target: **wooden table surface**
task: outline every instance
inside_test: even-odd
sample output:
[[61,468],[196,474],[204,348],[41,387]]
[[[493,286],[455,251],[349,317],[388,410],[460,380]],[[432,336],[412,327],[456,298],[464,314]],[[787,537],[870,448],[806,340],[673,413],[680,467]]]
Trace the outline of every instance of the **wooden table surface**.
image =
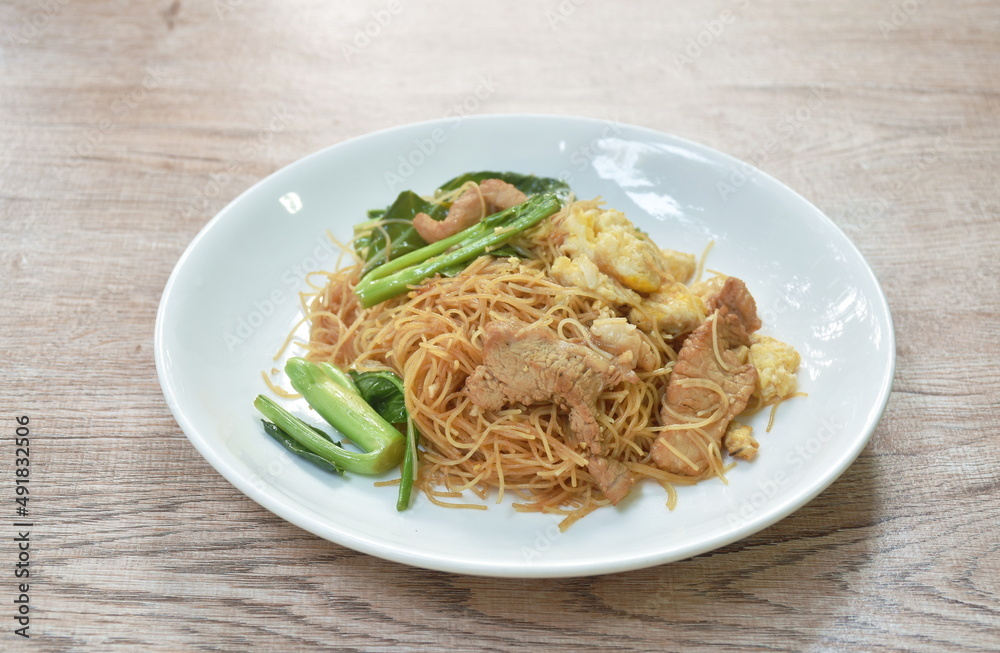
[[[1000,4],[994,0],[782,0],[461,2],[254,0],[8,0],[0,5],[0,351],[0,515],[0,650],[474,650],[774,650],[1000,650],[1000,376],[996,359],[1000,305]],[[754,163],[811,199],[851,237],[872,265],[890,300],[898,342],[898,367],[889,406],[868,448],[840,479],[805,508],[750,538],[686,561],[628,573],[566,580],[498,580],[422,570],[372,558],[320,539],[267,512],[226,482],[187,442],[161,395],[152,354],[153,320],[165,281],[187,244],[215,213],[256,180],[318,149],[374,130],[445,116],[483,84],[491,86],[473,113],[533,112],[582,115],[637,124],[702,142]],[[30,417],[30,534],[29,641],[16,635],[19,589],[15,481],[17,416]],[[787,118],[812,101],[808,117]]]

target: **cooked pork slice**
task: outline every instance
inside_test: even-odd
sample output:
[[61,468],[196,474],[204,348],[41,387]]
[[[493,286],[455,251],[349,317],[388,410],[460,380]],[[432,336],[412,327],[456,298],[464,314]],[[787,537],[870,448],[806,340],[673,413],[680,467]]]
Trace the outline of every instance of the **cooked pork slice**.
[[592,457],[588,464],[588,470],[605,496],[612,504],[617,505],[629,492],[635,481],[633,476],[626,465],[620,461],[603,457]]
[[[749,340],[749,334],[759,329],[762,325],[756,310],[756,303],[743,281],[735,277],[727,277],[720,290],[716,293],[708,296],[705,301],[709,316],[718,308],[725,306],[739,317],[740,323],[744,328]],[[749,342],[741,342],[742,345],[749,346]]]
[[[696,428],[709,437],[720,450],[729,424],[745,407],[757,384],[757,371],[748,359],[750,333],[760,326],[754,302],[742,281],[730,277],[722,290],[707,303],[716,313],[703,323],[685,340],[668,384],[661,416],[664,425],[696,423],[707,418],[722,408],[721,416],[710,424]],[[652,456],[658,467],[673,473],[696,476],[708,469],[709,464],[703,435],[693,428],[664,431],[653,445]],[[721,386],[729,401],[723,407],[722,398],[715,390],[705,387],[704,380]]]
[[549,401],[569,409],[569,425],[577,441],[585,443],[592,453],[599,454],[602,448],[600,430],[596,417],[596,400],[605,387],[616,385],[624,380],[635,380],[634,372],[623,369],[591,348],[561,340],[551,329],[516,323],[493,323],[486,325],[482,363],[467,380],[467,390],[473,403],[488,410],[497,410],[515,403],[527,405]]
[[507,209],[520,204],[527,200],[527,195],[511,184],[498,179],[487,179],[479,184],[480,191],[488,204],[495,210],[493,212]]
[[468,188],[452,205],[445,219],[440,221],[435,220],[425,213],[419,213],[414,217],[413,224],[419,235],[428,243],[432,243],[457,233],[477,223],[483,218],[498,211],[513,207],[527,200],[527,196],[513,185],[498,179],[486,179],[477,186]]

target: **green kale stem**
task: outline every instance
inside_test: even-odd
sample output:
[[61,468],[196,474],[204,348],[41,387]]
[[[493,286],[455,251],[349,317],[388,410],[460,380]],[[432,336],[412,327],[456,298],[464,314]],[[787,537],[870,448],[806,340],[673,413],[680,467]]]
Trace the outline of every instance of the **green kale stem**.
[[[561,203],[556,195],[547,193],[532,197],[520,205],[509,209],[509,219],[503,219],[502,212],[490,217],[485,224],[475,225],[453,236],[416,250],[376,268],[362,279],[356,287],[355,292],[364,307],[370,307],[403,293],[410,287],[418,284],[426,278],[462,263],[466,263],[486,253],[518,234],[534,226],[559,210]],[[375,277],[370,276],[390,265],[394,266]],[[455,250],[445,251],[453,245],[459,245]]]
[[479,235],[483,230],[481,222],[460,232],[393,259],[376,267],[366,274],[359,282],[358,286],[366,285],[376,280],[386,277],[393,273],[423,261],[430,257],[443,253],[453,246],[460,243],[471,236]]
[[407,420],[407,445],[402,465],[401,478],[396,507],[398,511],[405,511],[409,507],[412,488],[417,474],[417,444],[420,434],[415,428],[412,417]]
[[310,452],[345,470],[366,474],[381,473],[374,470],[380,467],[377,454],[354,452],[339,446],[320,436],[305,422],[296,417],[265,395],[258,395],[253,405],[271,422]]
[[398,466],[406,451],[406,438],[387,422],[352,388],[342,384],[344,380],[331,378],[323,368],[302,358],[290,358],[286,365],[285,370],[293,386],[325,420],[365,452],[350,451],[335,445],[316,434],[312,428],[264,395],[259,395],[254,403],[260,412],[304,447],[348,471],[364,474],[380,474]]
[[359,392],[358,388],[350,376],[328,362],[319,363],[319,367],[326,373],[326,375],[343,387],[355,393]]
[[367,285],[374,281],[443,253],[455,245],[463,244],[486,233],[487,229],[496,227],[508,220],[523,205],[519,205],[488,216],[479,222],[455,234],[393,259],[376,267],[366,274],[359,282],[358,286]]

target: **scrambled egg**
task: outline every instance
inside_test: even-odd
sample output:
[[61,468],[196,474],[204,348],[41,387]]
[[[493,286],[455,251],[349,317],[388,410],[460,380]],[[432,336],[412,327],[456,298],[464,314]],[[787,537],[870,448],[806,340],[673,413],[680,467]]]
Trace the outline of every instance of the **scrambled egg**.
[[594,263],[601,272],[612,277],[629,289],[648,293],[658,289],[664,277],[669,275],[659,250],[639,233],[622,212],[614,210],[606,210],[575,204],[561,226],[564,233],[560,250],[575,262],[585,258]]
[[728,426],[725,434],[723,437],[723,444],[732,456],[742,458],[746,460],[753,460],[756,456],[757,452],[759,448],[759,444],[753,435],[753,429],[751,426],[742,424],[734,420]]
[[642,370],[649,371],[656,369],[659,365],[659,357],[650,343],[646,340],[637,327],[621,317],[605,317],[595,319],[590,328],[591,333],[602,348],[615,356],[620,363],[630,368],[634,367]]
[[618,283],[611,277],[601,272],[595,263],[585,256],[578,256],[575,260],[565,256],[560,256],[552,263],[551,272],[554,278],[564,285],[576,287],[594,292],[610,304],[615,305],[641,303],[642,299],[638,294]]
[[620,227],[597,233],[594,243],[594,261],[602,271],[614,277],[627,287],[639,292],[648,293],[656,291],[669,274],[664,265],[660,254],[656,247],[647,241],[638,239],[627,228]]
[[668,271],[674,279],[680,282],[685,282],[692,277],[696,268],[696,257],[692,254],[669,249],[660,249],[662,257]]
[[571,207],[568,215],[561,221],[554,236],[558,239],[561,256],[554,261],[550,271],[561,284],[575,286],[594,292],[610,303],[630,306],[630,321],[647,331],[657,327],[666,334],[674,335],[690,331],[706,318],[704,302],[690,291],[682,282],[690,277],[695,267],[695,256],[671,250],[662,250],[636,229],[623,213],[615,210],[603,210],[591,203],[577,203]]
[[645,331],[651,331],[654,325],[663,333],[675,335],[691,331],[706,319],[706,311],[704,302],[681,283],[672,281],[663,285],[661,289],[649,295],[640,307],[631,308],[628,319]]
[[780,399],[786,398],[795,392],[797,388],[796,370],[800,363],[800,357],[793,347],[771,337],[754,334],[751,336],[750,361],[758,371],[758,391],[764,403],[769,404]]

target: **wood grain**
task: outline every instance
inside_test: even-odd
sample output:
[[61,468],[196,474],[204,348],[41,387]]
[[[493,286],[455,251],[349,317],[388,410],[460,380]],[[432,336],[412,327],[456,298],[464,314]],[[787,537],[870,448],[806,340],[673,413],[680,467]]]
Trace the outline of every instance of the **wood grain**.
[[[411,3],[250,0],[14,0],[0,4],[0,415],[0,478],[11,479],[13,416],[31,415],[34,510],[31,641],[15,637],[9,598],[0,611],[0,649],[7,650],[471,650],[996,650],[1000,641],[1000,460],[1000,373],[992,355],[1000,338],[1000,200],[1000,4],[989,0],[843,2],[756,0],[586,2]],[[678,134],[749,160],[810,198],[848,233],[874,268],[888,295],[896,325],[899,359],[892,400],[871,444],[840,480],[798,513],[745,540],[681,563],[602,577],[551,581],[483,579],[410,568],[370,557],[318,539],[263,510],[223,480],[186,441],[162,400],[151,352],[154,312],[167,277],[187,243],[216,211],[262,176],[321,147],[381,128],[443,116],[485,79],[496,88],[476,111],[564,113],[618,120]],[[16,552],[2,534],[0,596],[9,597]],[[392,7],[391,19],[356,53],[346,49],[365,26]],[[804,105],[812,107],[789,134],[780,124]],[[760,155],[770,137],[778,146]]]

